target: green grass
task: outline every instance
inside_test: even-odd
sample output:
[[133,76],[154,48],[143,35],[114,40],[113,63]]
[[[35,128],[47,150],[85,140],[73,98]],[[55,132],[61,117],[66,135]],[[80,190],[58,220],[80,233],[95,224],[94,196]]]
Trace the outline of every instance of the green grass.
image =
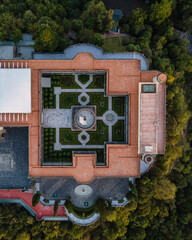
[[111,38],[105,38],[104,44],[103,46],[103,50],[106,52],[126,52],[126,46],[123,46],[122,43],[122,39],[124,38],[128,38],[126,37],[115,37]]
[[125,141],[124,130],[124,120],[119,120],[112,128],[112,140],[115,141],[123,142]]
[[93,82],[86,88],[95,88],[93,89],[97,88],[102,89],[104,88],[104,85],[105,75],[93,75]]
[[[51,77],[54,79],[54,77],[59,79],[61,88],[66,89],[79,89],[80,87],[75,81],[75,76],[73,75],[69,75],[65,74],[67,75],[59,75]],[[53,80],[56,81],[58,80]]]
[[82,84],[86,84],[89,80],[89,75],[81,74],[83,75],[78,75],[78,79]]
[[78,140],[78,136],[80,132],[71,131],[71,129],[69,128],[60,128],[60,143],[63,145],[80,144],[80,142]]
[[108,109],[108,97],[104,97],[104,93],[98,93],[92,92],[94,93],[88,93],[90,97],[90,100],[89,105],[96,105],[97,109],[97,116],[102,116]]
[[125,102],[125,98],[123,97],[113,97],[112,100],[112,107],[113,111],[114,111],[116,112],[118,116],[124,116],[124,111],[125,105],[124,107]]
[[104,143],[104,141],[108,141],[108,126],[104,124],[105,123],[101,120],[98,120],[97,123],[97,130],[95,131],[90,131],[88,132],[90,136],[90,141],[86,144],[93,145],[103,145]]
[[71,108],[71,106],[75,105],[79,105],[78,101],[78,97],[80,93],[71,93],[65,92],[67,93],[61,93],[60,96],[60,108],[63,109],[67,109]]

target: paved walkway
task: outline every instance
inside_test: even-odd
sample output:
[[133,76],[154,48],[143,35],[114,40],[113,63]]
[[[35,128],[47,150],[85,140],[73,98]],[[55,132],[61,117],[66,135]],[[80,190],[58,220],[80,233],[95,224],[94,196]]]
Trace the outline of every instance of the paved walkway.
[[[44,206],[40,201],[35,208],[32,205],[32,201],[33,193],[29,193],[25,192],[25,193],[20,192],[20,190],[0,190],[0,199],[20,199],[30,208],[36,213],[36,217],[38,220],[42,220],[44,216],[45,217],[53,217],[53,210],[54,206]],[[63,206],[59,206],[57,214],[57,216],[64,217],[68,216],[66,214],[65,207]]]

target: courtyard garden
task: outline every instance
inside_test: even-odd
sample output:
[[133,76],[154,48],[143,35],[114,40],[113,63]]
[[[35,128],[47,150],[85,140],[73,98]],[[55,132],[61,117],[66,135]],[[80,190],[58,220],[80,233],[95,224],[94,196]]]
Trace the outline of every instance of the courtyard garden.
[[[47,77],[51,79],[51,87],[42,88],[42,95],[44,111],[49,111],[48,120],[44,119],[44,150],[42,163],[47,164],[59,165],[66,164],[72,164],[73,151],[80,152],[96,152],[97,156],[97,164],[105,164],[105,144],[108,142],[112,143],[115,142],[124,143],[126,142],[125,129],[126,124],[125,113],[126,101],[124,96],[109,96],[105,95],[105,87],[106,77],[104,73],[97,73],[92,76],[88,73],[50,73],[48,74],[43,74],[43,77]],[[96,110],[95,114],[96,120],[96,127],[92,130],[89,129],[83,133],[81,129],[77,130],[72,128],[73,117],[71,107],[74,106],[78,106],[84,108],[91,106],[96,106]],[[117,118],[113,124],[105,122],[108,121],[104,114],[110,112],[113,119],[113,113],[115,112],[114,118]],[[54,89],[56,86],[59,90],[59,94],[57,90],[54,94]],[[55,145],[56,144],[61,147],[55,149]],[[82,145],[82,149],[78,147]],[[53,128],[52,123],[55,124]],[[81,95],[80,99],[77,98]]]

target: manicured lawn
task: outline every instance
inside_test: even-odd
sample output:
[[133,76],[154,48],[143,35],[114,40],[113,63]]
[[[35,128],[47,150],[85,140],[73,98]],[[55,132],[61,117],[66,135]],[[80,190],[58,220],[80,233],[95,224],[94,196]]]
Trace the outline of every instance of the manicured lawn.
[[82,84],[86,84],[89,80],[89,75],[84,74],[80,74],[79,76],[78,74],[78,79]]
[[123,142],[125,141],[124,130],[124,120],[119,120],[112,128],[112,140],[115,141]]
[[93,75],[93,82],[86,88],[95,88],[93,89],[97,88],[102,89],[104,88],[104,85],[105,75],[101,74],[103,75]]
[[97,116],[102,116],[108,109],[108,97],[104,97],[104,93],[100,93],[90,92],[92,93],[88,93],[90,97],[90,100],[89,105],[96,105],[97,107]]
[[98,120],[97,123],[97,130],[95,131],[90,131],[88,132],[90,136],[90,141],[86,144],[93,145],[103,145],[104,143],[104,141],[108,141],[108,126],[104,124],[102,120]]
[[125,105],[124,107],[125,102],[125,98],[123,97],[113,97],[112,100],[112,107],[113,111],[115,111],[118,115],[119,116],[124,116],[124,111]]
[[105,41],[103,46],[103,50],[106,52],[126,52],[126,46],[123,46],[122,43],[122,39],[124,38],[128,38],[126,37],[115,37],[111,38],[105,38]]
[[[60,82],[60,85],[59,86],[64,89],[76,89],[81,87],[75,82],[75,76],[73,75],[69,75],[65,74],[67,75],[60,75],[52,76],[52,78],[51,78],[54,83]],[[57,86],[59,85],[55,85]]]
[[67,109],[71,108],[71,106],[75,105],[79,105],[78,101],[78,97],[80,93],[71,93],[65,92],[67,93],[61,93],[60,96],[60,108],[63,109]]
[[78,135],[80,132],[71,131],[71,129],[69,128],[61,128],[60,131],[60,143],[63,145],[69,145],[74,144],[72,145],[79,144],[81,143],[78,140]]

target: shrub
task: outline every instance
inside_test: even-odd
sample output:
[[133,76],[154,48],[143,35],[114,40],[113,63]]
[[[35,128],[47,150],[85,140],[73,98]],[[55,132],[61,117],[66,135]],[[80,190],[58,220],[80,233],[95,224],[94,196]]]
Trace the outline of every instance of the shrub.
[[121,32],[124,33],[129,33],[129,25],[127,24],[123,24],[120,29]]
[[56,216],[58,209],[59,205],[59,201],[57,201],[59,200],[55,201],[54,208],[54,216]]
[[32,206],[35,206],[33,207],[37,206],[38,202],[39,204],[40,198],[40,193],[37,192],[37,193],[33,195],[32,202]]
[[129,39],[127,38],[122,38],[122,45],[125,46],[129,44]]

